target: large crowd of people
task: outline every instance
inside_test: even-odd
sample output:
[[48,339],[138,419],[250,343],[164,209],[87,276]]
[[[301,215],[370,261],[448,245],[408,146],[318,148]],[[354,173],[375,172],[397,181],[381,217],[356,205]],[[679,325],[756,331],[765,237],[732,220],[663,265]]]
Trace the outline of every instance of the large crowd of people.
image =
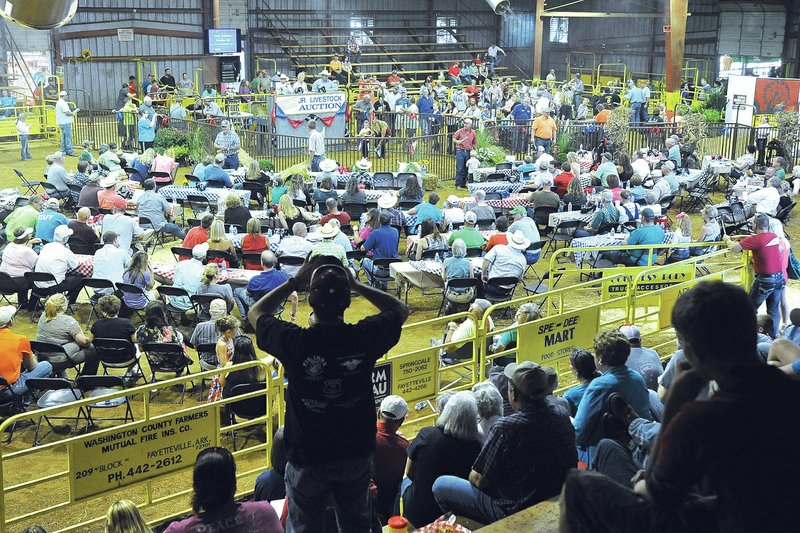
[[[463,190],[477,169],[475,128],[502,121],[518,124],[518,151],[529,155],[515,166],[527,201],[502,214],[488,204],[483,189],[467,197],[426,192],[413,176],[397,191],[382,191],[373,207],[366,197],[372,186],[368,148],[340,194],[338,164],[326,154],[325,139],[309,120],[308,165],[315,178],[265,176],[256,166],[237,176],[241,143],[230,122],[221,120],[213,158],[198,163],[191,173],[202,186],[226,191],[222,214],[203,213],[188,228],[178,222],[183,209],[158,192],[160,175],[176,176],[175,154],[156,154],[151,147],[160,117],[151,104],[164,93],[189,95],[196,89],[185,73],[177,81],[168,69],[158,82],[151,74],[142,85],[142,107],[134,107],[135,79],[121,86],[120,145],[142,150],[130,159],[113,145],[101,145],[96,158],[86,141],[74,174],[66,170],[66,156],[75,156],[70,123],[78,110],[60,106],[61,150],[48,158],[46,193],[0,214],[6,240],[0,264],[0,291],[17,297],[17,306],[0,306],[0,394],[18,396],[23,410],[35,400],[27,380],[61,375],[80,364],[80,375],[96,375],[101,365],[95,339],[125,340],[139,354],[149,342],[176,345],[186,366],[195,364],[187,348],[197,348],[201,368],[220,370],[208,393],[209,402],[228,397],[237,385],[262,383],[272,376],[261,367],[236,370],[238,364],[261,360],[269,367],[283,366],[286,383],[286,423],[273,438],[272,469],[258,476],[253,502],[236,502],[236,463],[226,448],[207,448],[198,455],[193,474],[192,516],[168,525],[168,533],[209,531],[224,523],[261,531],[314,531],[333,518],[340,531],[367,531],[399,513],[420,527],[449,512],[488,524],[561,495],[561,531],[722,531],[783,530],[790,520],[798,472],[779,447],[798,436],[790,414],[800,395],[800,309],[789,312],[785,296],[790,245],[776,214],[792,200],[783,158],[777,157],[765,176],[767,186],[751,195],[754,234],[725,240],[731,252],[751,251],[755,278],[748,292],[715,280],[701,283],[679,296],[671,316],[679,347],[664,369],[657,352],[642,345],[641,328],[631,324],[596,332],[591,350],[575,350],[568,360],[578,383],[557,397],[557,370],[511,356],[496,359],[487,379],[467,391],[443,394],[436,401],[437,420],[408,440],[401,431],[410,409],[403,397],[388,395],[376,409],[371,378],[375,362],[398,342],[410,308],[389,293],[389,260],[432,260],[439,264],[448,308],[467,308],[468,318],[448,323],[442,338],[441,364],[454,363],[496,297],[509,291],[495,280],[521,280],[541,258],[541,213],[596,209],[575,237],[599,235],[627,225],[626,245],[653,246],[664,243],[665,231],[653,208],[668,209],[681,186],[675,172],[683,168],[680,136],[668,137],[654,165],[649,153],[599,152],[594,170],[586,176],[573,152],[559,168],[551,155],[559,118],[588,118],[588,106],[596,107],[601,123],[604,104],[587,100],[580,76],[562,85],[549,76],[540,86],[514,85],[493,75],[500,47],[492,46],[485,57],[465,65],[454,62],[443,81],[426,79],[415,99],[395,71],[382,83],[363,77],[356,83],[365,91],[353,108],[375,142],[399,130],[409,137],[446,131],[457,162],[455,190]],[[677,215],[676,244],[666,261],[677,262],[714,249],[687,245],[724,240],[716,207],[705,206],[697,238],[685,213]],[[169,285],[185,292],[159,295],[148,253],[159,240],[182,245]],[[286,94],[307,91],[304,76],[268,78],[264,72],[238,89],[242,100],[267,89]],[[150,531],[134,503],[123,499],[109,508],[106,531]],[[245,181],[262,183],[273,217],[268,231],[236,193]],[[352,79],[348,62],[335,57],[310,90],[328,92]],[[648,84],[629,83],[623,96],[630,104],[633,122],[648,121]],[[601,258],[625,266],[652,266],[656,255],[636,248],[601,254]],[[71,313],[84,286],[92,288],[90,305],[98,318],[84,329]],[[21,310],[41,314],[33,340],[14,330]],[[221,282],[221,272],[238,267],[259,272],[237,289]],[[733,165],[734,177],[751,175],[759,147],[752,145]],[[361,297],[378,310],[351,323],[343,321],[354,297]],[[527,302],[516,311],[516,325],[542,317],[539,306]],[[312,312],[307,328],[297,324],[299,293],[306,293]],[[125,386],[134,386],[145,373],[135,359],[125,370]],[[223,116],[209,85],[200,114]],[[85,256],[93,256],[90,279],[114,283],[107,288],[88,284],[80,267]],[[61,346],[64,355],[32,352],[30,340]],[[500,336],[494,352],[516,348],[516,334]],[[174,314],[195,325],[189,335],[182,330]],[[358,63],[358,43],[348,46],[348,60]],[[467,288],[448,287],[456,279],[476,281]],[[267,502],[284,499],[282,517]],[[622,91],[614,86],[607,96],[618,99]],[[213,297],[198,307],[193,296]],[[170,118],[187,118],[173,107]],[[755,315],[764,302],[768,314]]]

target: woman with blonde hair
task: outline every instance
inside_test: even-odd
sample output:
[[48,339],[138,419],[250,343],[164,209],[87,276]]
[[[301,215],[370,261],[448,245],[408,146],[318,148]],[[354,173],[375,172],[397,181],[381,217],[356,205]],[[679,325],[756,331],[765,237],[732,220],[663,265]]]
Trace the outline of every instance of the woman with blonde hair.
[[[218,362],[217,368],[221,368],[228,365],[233,358],[234,348],[233,340],[241,334],[240,328],[241,324],[237,318],[230,315],[227,315],[217,319],[215,325],[218,335],[215,347],[215,351]],[[212,378],[207,399],[209,403],[219,400],[222,396],[222,391],[224,384],[224,379],[219,375]]]
[[91,334],[84,334],[80,325],[73,317],[65,314],[68,308],[67,298],[60,292],[49,297],[45,304],[45,310],[38,322],[38,333],[35,340],[41,342],[52,343],[63,347],[67,357],[61,356],[47,358],[53,365],[55,373],[65,377],[65,370],[75,363],[84,363],[81,375],[93,375],[97,373],[99,362],[95,349],[91,343],[92,339]]
[[[232,241],[226,236],[224,225],[221,220],[215,219],[210,227],[208,244],[210,250],[221,251],[228,252],[234,260],[234,264],[229,264],[226,266],[234,268],[238,265],[238,260],[236,260],[236,250]],[[222,260],[217,260],[215,262],[219,262]]]
[[293,201],[289,194],[281,196],[278,206],[278,216],[281,227],[287,229],[292,227],[297,222],[312,222],[316,219],[307,210],[301,207],[294,205]]
[[293,200],[299,200],[307,204],[308,202],[308,197],[304,188],[304,181],[302,175],[298,174],[292,174],[287,182],[287,190],[286,194]]
[[157,155],[153,148],[147,148],[142,154],[138,156],[139,161],[150,168]]
[[577,209],[586,204],[587,198],[579,178],[577,177],[571,179],[567,188],[567,192],[562,199],[563,204],[572,204],[573,209]]
[[[247,223],[246,229],[248,233],[242,238],[241,245],[243,254],[256,253],[260,253],[269,248],[269,238],[261,233],[261,221],[256,218],[250,218]],[[261,270],[260,261],[244,261],[244,268],[252,270]]]
[[136,505],[131,500],[121,500],[114,503],[109,507],[106,518],[105,533],[151,533],[152,529],[146,523]]
[[[209,263],[205,268],[201,280],[201,284],[197,291],[197,295],[216,295],[225,300],[229,313],[233,308],[234,303],[232,290],[230,285],[221,285],[218,283],[219,279],[219,268],[217,264],[213,263]],[[204,308],[200,318],[205,321],[209,318],[208,309]]]
[[234,224],[240,227],[236,231],[243,233],[251,217],[250,210],[242,204],[242,200],[238,195],[230,194],[225,201],[224,224]]
[[246,181],[261,181],[261,170],[259,162],[255,159],[251,159],[251,160],[247,167],[247,171],[245,177]]
[[152,161],[151,168],[151,172],[164,172],[168,174],[172,177],[174,177],[174,173],[178,166],[175,160],[175,154],[173,149],[169,148],[162,154],[156,154]]

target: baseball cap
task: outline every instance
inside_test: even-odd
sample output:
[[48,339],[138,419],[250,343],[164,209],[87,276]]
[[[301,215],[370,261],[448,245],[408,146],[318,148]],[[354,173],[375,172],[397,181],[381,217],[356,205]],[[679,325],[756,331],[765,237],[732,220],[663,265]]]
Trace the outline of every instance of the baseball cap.
[[338,316],[342,315],[351,302],[349,283],[347,272],[340,264],[324,264],[314,270],[309,285],[309,294],[308,301],[317,316],[323,313],[327,316]]
[[66,225],[61,225],[56,227],[54,231],[54,241],[61,242],[73,234],[73,230]]
[[460,198],[453,194],[452,194],[448,196],[447,201],[449,204],[454,205],[458,204]]
[[212,319],[216,319],[224,316],[227,312],[227,305],[225,301],[221,298],[217,298],[209,304],[209,313]]
[[231,125],[229,121],[227,120],[223,120],[220,125],[222,126],[220,127],[229,127]]
[[50,198],[44,203],[45,208],[52,209],[54,210],[59,208],[59,203],[58,199],[54,198]]
[[67,92],[65,91],[60,91],[59,94],[59,96],[67,96]]
[[512,363],[506,366],[504,370],[504,374],[514,385],[518,390],[527,396],[531,397],[535,397],[544,395],[547,389],[548,377],[546,372],[542,367],[535,363],[530,361],[525,361],[521,363]]
[[480,310],[485,312],[491,305],[491,302],[485,299],[479,298],[475,300],[474,299],[473,305],[477,306]]
[[509,214],[518,214],[527,215],[526,207],[519,205],[515,207],[511,210],[510,210]]
[[17,308],[13,306],[9,305],[0,307],[0,326],[4,326],[8,324],[16,313],[17,312]]
[[204,259],[209,249],[209,244],[207,243],[196,244],[192,249],[192,257],[199,259]]
[[650,208],[646,208],[642,210],[641,215],[641,216],[649,219],[650,220],[654,219],[655,217],[654,211]]
[[464,215],[465,222],[473,223],[473,224],[477,222],[477,214],[471,211],[469,211]]
[[640,328],[631,324],[627,324],[620,327],[619,330],[622,333],[630,340],[640,340],[641,338]]
[[395,395],[390,395],[383,399],[380,405],[379,412],[386,418],[397,421],[402,420],[408,412],[408,406],[406,401],[402,397]]
[[539,169],[541,170],[545,170],[548,168],[549,164],[547,161],[541,161],[539,164]]
[[226,157],[224,154],[220,153],[215,156],[215,161],[219,163],[224,162],[226,158]]

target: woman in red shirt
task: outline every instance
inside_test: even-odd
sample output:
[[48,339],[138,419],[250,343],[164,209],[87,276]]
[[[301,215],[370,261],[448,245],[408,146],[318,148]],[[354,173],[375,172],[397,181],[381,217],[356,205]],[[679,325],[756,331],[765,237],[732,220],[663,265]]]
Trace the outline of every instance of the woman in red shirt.
[[462,83],[460,76],[460,65],[458,61],[454,61],[450,68],[448,70],[448,77],[454,85],[461,85]]
[[[261,233],[260,219],[252,218],[247,222],[247,233],[241,240],[242,253],[260,253],[269,248],[269,241],[267,237]],[[260,261],[245,261],[244,265],[246,269],[257,270],[262,270]]]

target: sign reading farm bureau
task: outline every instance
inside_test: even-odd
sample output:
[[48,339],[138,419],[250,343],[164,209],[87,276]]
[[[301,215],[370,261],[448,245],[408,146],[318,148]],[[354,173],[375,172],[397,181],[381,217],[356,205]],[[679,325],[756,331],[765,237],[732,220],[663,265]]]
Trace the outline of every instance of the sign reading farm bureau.
[[334,93],[306,93],[294,95],[278,96],[276,99],[276,104],[285,115],[307,115],[312,114],[321,115],[336,114],[346,104],[345,94],[341,92]]
[[599,306],[545,318],[520,325],[518,331],[518,361],[531,361],[541,364],[552,365],[554,361],[568,356],[576,349],[586,349],[591,348],[595,334],[598,330],[599,318]]
[[70,487],[70,500],[74,502],[167,473],[192,467],[199,452],[215,444],[219,423],[218,409],[211,407],[187,413],[170,415],[91,434],[69,443]]
[[399,395],[409,403],[420,399],[434,397],[437,391],[436,374],[438,370],[438,361],[437,356],[438,346],[429,350],[391,359],[387,362],[378,364],[374,368],[372,374],[373,392],[377,403],[390,394]]

